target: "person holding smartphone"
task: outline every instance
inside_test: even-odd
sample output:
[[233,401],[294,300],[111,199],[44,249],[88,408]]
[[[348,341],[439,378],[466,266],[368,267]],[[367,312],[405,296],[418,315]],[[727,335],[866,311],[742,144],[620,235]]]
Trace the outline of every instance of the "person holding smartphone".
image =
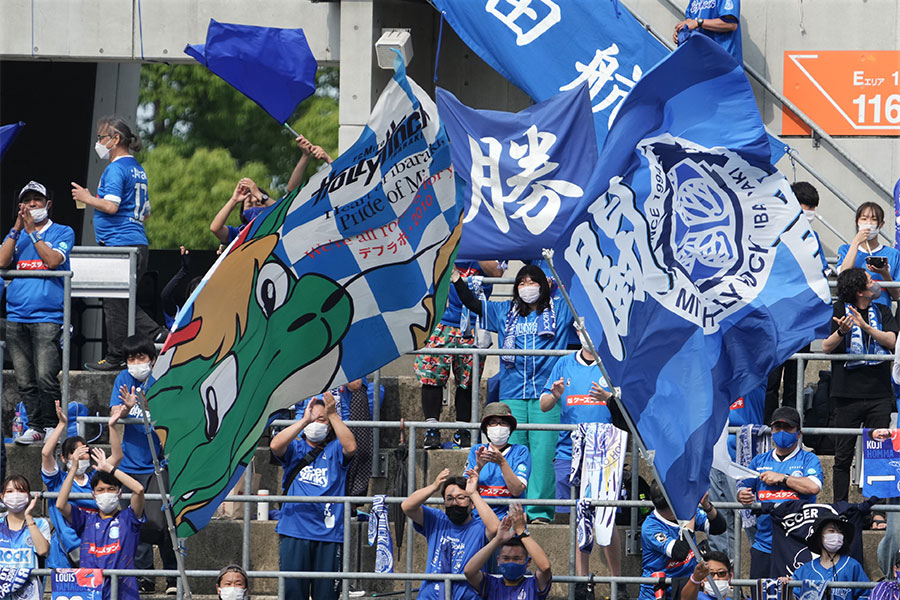
[[[849,244],[844,244],[838,249],[837,268],[838,273],[854,267],[862,268],[869,272],[873,280],[891,282],[900,280],[900,251],[894,248],[884,246],[878,241],[878,236],[884,224],[884,209],[874,202],[867,202],[860,205],[856,212],[857,233]],[[890,306],[892,300],[900,300],[900,288],[882,288],[881,293],[873,302]]]

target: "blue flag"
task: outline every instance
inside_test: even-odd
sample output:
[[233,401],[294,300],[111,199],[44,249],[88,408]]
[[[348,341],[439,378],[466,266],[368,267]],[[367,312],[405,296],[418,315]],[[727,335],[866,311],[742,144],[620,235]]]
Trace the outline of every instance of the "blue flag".
[[[866,497],[876,496],[880,498],[894,498],[900,496],[900,437],[897,430],[887,430],[863,429],[863,464],[861,474],[863,493]],[[872,433],[876,431],[882,433],[887,432],[887,436],[880,435],[876,438]]]
[[17,123],[1,126],[0,127],[0,159],[4,154],[13,141],[21,129],[26,124],[20,121]]
[[317,64],[301,29],[285,29],[224,23],[210,19],[205,44],[186,45],[185,52],[255,102],[280,123],[285,123],[300,103],[314,93]]
[[535,243],[536,235],[555,239],[561,234],[571,212],[583,195],[598,158],[587,88],[583,85],[517,113],[470,109],[447,91],[437,87],[436,96],[438,109],[451,142],[451,157],[460,177],[466,180],[466,211],[458,258],[477,260],[500,257],[527,259],[541,258],[541,244]]
[[[178,534],[186,537],[203,527],[241,474],[274,411],[366,375],[407,352],[424,346],[446,305],[449,279],[462,227],[462,197],[451,164],[448,140],[433,101],[410,79],[401,64],[378,101],[358,141],[302,187],[257,216],[228,247],[179,312],[154,369],[147,401],[168,459]],[[333,505],[335,522],[342,522],[342,505]]]
[[713,448],[726,423],[730,405],[765,381],[770,370],[814,338],[827,333],[831,315],[829,290],[816,253],[818,245],[786,180],[771,166],[768,141],[749,82],[731,55],[704,36],[694,36],[642,78],[624,103],[609,134],[588,192],[554,249],[560,276],[609,370],[613,385],[621,386],[622,399],[646,446],[655,453],[655,462],[678,519],[690,519],[707,487]]

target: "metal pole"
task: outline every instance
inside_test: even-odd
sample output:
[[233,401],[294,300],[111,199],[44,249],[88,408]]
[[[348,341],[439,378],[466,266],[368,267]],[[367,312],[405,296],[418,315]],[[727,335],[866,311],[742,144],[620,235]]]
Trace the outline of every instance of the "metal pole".
[[137,300],[137,248],[132,248],[129,254],[129,278],[128,319],[127,332],[129,336],[135,333],[136,308]]
[[[630,500],[637,500],[639,493],[639,451],[636,436],[632,436],[631,451],[631,491]],[[630,510],[629,537],[626,541],[627,551],[634,555],[638,555],[637,543],[638,537],[638,529],[639,507],[633,506]]]
[[[480,422],[480,388],[481,370],[480,355],[476,353],[472,355],[472,359],[471,396],[471,422],[475,423]],[[471,430],[471,443],[474,445],[480,442],[480,428]]]
[[[251,509],[251,503],[245,502],[243,506],[242,543],[242,566],[246,572],[250,570],[251,534],[251,520],[252,516]],[[253,456],[244,472],[244,495],[252,495],[252,484],[254,465]]]
[[801,358],[797,358],[796,400],[796,409],[799,414],[801,429],[803,422],[803,415],[804,411],[803,402],[803,395],[805,368],[805,360]]
[[[569,576],[575,575],[577,545],[576,524],[576,512],[577,508],[574,506],[569,506],[569,540],[570,546],[569,557]],[[568,585],[568,600],[574,600],[574,586]],[[569,486],[571,499],[575,500],[577,496],[574,484]]]
[[842,235],[839,231],[820,215],[816,211],[816,219],[819,221],[828,229],[840,240],[844,243],[849,243],[846,237]]
[[[416,429],[416,425],[410,425],[407,443],[409,451],[407,461],[408,474],[407,475],[407,496],[411,495],[415,490],[415,457],[417,449]],[[413,550],[414,536],[413,523],[411,518],[407,517],[406,530],[406,573],[413,573]],[[405,600],[411,600],[412,588],[411,580],[407,580],[404,585],[405,589]]]
[[[743,536],[743,530],[741,513],[741,509],[732,509],[734,512],[734,527],[735,531],[734,546],[733,573],[734,571],[735,578],[741,578],[741,555]],[[737,597],[744,597],[739,594]]]
[[285,579],[280,574],[278,577],[278,600],[285,600]]
[[111,600],[118,600],[118,588],[119,586],[118,575],[115,574],[111,575],[110,590],[110,596]]
[[[343,524],[344,528],[343,535],[342,564],[342,572],[346,573],[350,572],[350,546],[351,510],[351,504],[348,500],[343,502]],[[341,595],[343,600],[349,600],[349,579],[344,578],[341,580],[342,586],[342,591]]]
[[[63,278],[64,291],[62,345],[61,367],[62,375],[61,404],[66,415],[68,414],[69,392],[70,352],[71,342],[71,294],[72,274],[70,273]],[[63,440],[67,435],[67,431],[63,431]],[[0,369],[2,369],[2,364],[0,364]]]
[[[3,411],[2,412],[3,383],[3,369],[4,359],[5,341],[0,340],[0,424],[2,424],[2,417]],[[2,431],[0,431],[0,437],[2,437]],[[4,442],[0,438],[0,443]],[[4,338],[5,336],[5,330],[4,332]],[[12,431],[11,434],[12,437]]]
[[[380,428],[373,428],[373,435],[372,472],[375,477],[386,475],[381,462],[380,453]],[[373,421],[380,421],[381,387],[381,373],[379,368],[374,374],[373,383],[374,387],[373,394],[373,409],[371,417]]]

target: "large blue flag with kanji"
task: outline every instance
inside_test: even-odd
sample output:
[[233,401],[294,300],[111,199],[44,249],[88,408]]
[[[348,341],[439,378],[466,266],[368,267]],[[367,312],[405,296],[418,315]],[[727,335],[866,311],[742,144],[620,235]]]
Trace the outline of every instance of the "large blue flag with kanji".
[[642,77],[623,104],[610,130],[589,189],[554,248],[559,274],[601,355],[644,444],[655,454],[654,461],[678,519],[690,519],[708,486],[713,447],[726,424],[730,404],[764,382],[769,372],[814,338],[827,335],[831,315],[830,294],[817,253],[818,245],[786,179],[771,166],[768,140],[749,82],[732,56],[704,36],[694,36]]

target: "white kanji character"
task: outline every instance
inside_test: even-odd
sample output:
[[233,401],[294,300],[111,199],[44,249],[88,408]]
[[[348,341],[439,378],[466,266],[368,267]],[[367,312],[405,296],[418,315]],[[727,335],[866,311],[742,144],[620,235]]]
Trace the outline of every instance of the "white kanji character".
[[[552,0],[537,0],[537,2],[545,7],[546,14],[540,18],[537,11],[532,5],[536,0],[503,0],[504,4],[511,6],[511,11],[504,13],[497,9],[501,0],[487,0],[485,11],[494,16],[516,34],[516,42],[518,46],[524,46],[534,41],[553,26],[560,21],[561,15],[560,7]],[[531,27],[526,29],[516,23],[521,17],[530,22]]]
[[[597,49],[592,60],[587,65],[576,60],[575,69],[579,74],[573,81],[559,88],[560,92],[573,89],[586,82],[589,88],[589,94],[592,102],[592,112],[600,112],[614,105],[608,121],[610,127],[618,111],[621,102],[642,75],[642,70],[639,65],[635,65],[632,70],[631,79],[618,73],[619,62],[616,57],[619,52],[617,44],[613,43],[610,47],[603,49]],[[593,104],[595,99],[609,82],[615,82],[612,89],[599,103]],[[619,87],[618,82],[626,87]]]

